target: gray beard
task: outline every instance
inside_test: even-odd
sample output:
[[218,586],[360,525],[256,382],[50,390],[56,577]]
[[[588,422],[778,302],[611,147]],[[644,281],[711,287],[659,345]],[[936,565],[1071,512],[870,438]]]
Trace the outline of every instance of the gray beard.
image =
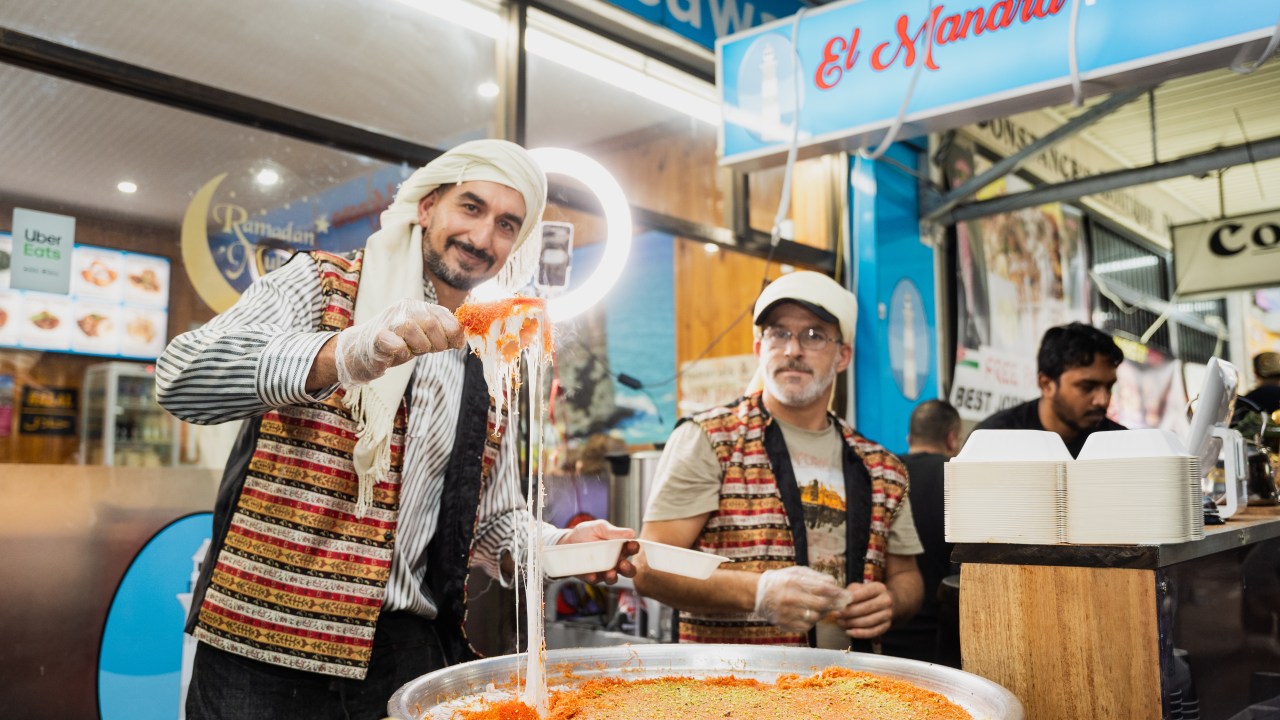
[[828,391],[836,375],[836,367],[834,363],[824,378],[815,374],[811,383],[803,390],[782,386],[777,380],[774,374],[766,372],[764,380],[764,384],[772,396],[784,405],[791,407],[799,407],[808,405],[815,401]]

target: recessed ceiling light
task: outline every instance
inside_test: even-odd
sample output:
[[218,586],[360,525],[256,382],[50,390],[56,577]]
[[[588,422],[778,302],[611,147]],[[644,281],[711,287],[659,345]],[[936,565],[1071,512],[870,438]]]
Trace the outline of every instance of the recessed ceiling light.
[[130,194],[134,193],[138,190],[138,186],[134,183],[129,181],[121,181],[117,186],[118,190],[123,193]]
[[477,89],[480,96],[487,98],[491,98],[495,97],[499,94],[500,90],[499,86],[494,82],[489,81],[480,84]]
[[716,243],[708,242],[704,244],[704,251],[709,254],[713,254],[719,252],[719,247]]
[[281,178],[275,170],[267,168],[258,172],[255,179],[258,184],[265,186],[271,186],[277,184]]

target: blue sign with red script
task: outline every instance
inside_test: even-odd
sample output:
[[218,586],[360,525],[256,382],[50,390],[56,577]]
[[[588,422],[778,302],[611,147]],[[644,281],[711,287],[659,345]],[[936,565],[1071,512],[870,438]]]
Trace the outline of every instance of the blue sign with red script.
[[907,108],[903,138],[1068,101],[1071,97],[1072,1],[1079,2],[1074,51],[1085,94],[1097,94],[1126,86],[1136,86],[1231,64],[1243,44],[1255,42],[1259,54],[1280,18],[1280,3],[1251,0],[964,0],[952,3],[923,0],[849,0],[804,13],[797,22],[782,20],[717,40],[717,84],[721,95],[723,163],[764,165],[776,162],[788,147],[799,107],[798,141],[808,155],[854,149],[879,140],[896,117],[918,68],[919,78]]

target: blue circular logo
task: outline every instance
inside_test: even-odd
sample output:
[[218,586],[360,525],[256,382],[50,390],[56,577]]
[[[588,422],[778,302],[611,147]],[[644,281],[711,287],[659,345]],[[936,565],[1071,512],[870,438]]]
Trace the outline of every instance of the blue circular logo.
[[743,114],[741,122],[751,135],[764,142],[779,142],[790,139],[792,134],[791,124],[796,121],[796,108],[803,105],[803,85],[797,82],[795,51],[790,41],[774,33],[764,33],[752,42],[746,51],[738,69],[737,86],[737,107]]
[[930,369],[931,343],[930,329],[927,323],[922,298],[916,286],[911,280],[903,278],[896,286],[891,296],[888,321],[889,353],[891,370],[895,381],[904,397],[914,401],[919,397]]
[[151,538],[130,564],[112,600],[105,625],[98,665],[98,696],[100,717],[104,720],[172,720],[181,716],[181,706],[196,642],[184,634],[185,620],[198,574],[212,535],[212,513],[197,513],[174,521]]

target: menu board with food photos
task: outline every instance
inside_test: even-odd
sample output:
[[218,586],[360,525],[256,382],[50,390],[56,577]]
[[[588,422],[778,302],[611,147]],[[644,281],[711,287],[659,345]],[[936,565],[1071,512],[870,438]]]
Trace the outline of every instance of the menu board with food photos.
[[162,257],[76,244],[72,256],[72,277],[69,295],[10,289],[10,272],[13,244],[10,234],[0,233],[0,347],[6,347],[136,359],[154,360],[164,349],[167,339],[170,260]]

